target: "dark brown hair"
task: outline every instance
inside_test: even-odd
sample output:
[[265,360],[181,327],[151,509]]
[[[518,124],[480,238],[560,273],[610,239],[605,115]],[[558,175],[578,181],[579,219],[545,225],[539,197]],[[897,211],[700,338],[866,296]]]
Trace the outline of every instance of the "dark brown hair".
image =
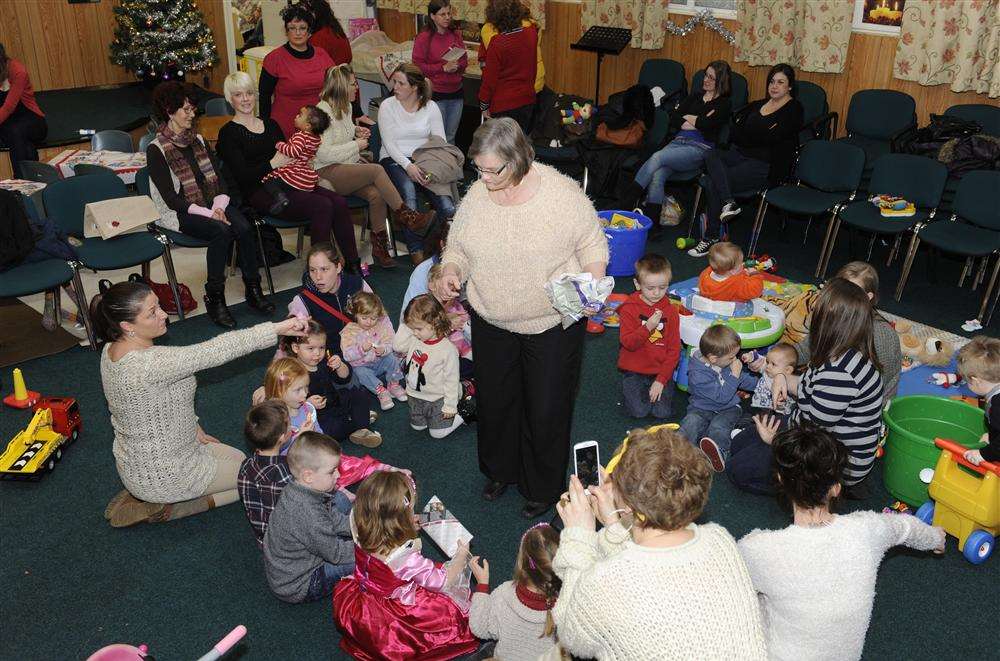
[[[524,587],[530,587],[540,592],[545,598],[547,606],[551,609],[558,597],[562,585],[561,580],[554,572],[552,564],[559,547],[560,533],[548,524],[538,524],[525,532],[522,538],[516,559],[513,577],[515,583]],[[546,620],[546,626],[542,638],[552,635],[554,628],[550,610]]]
[[392,471],[379,471],[365,479],[357,490],[357,496],[353,506],[353,517],[357,534],[357,545],[367,553],[384,554],[412,539],[418,537],[419,533],[413,515],[413,506],[416,496],[412,481],[403,473]]
[[873,309],[866,293],[858,286],[844,278],[836,277],[826,283],[816,300],[810,323],[809,342],[810,354],[809,367],[818,368],[830,361],[841,356],[850,349],[856,350],[869,360],[881,371],[881,366],[875,354],[873,336]]
[[418,108],[422,110],[432,98],[432,83],[417,66],[411,63],[402,63],[394,70],[392,75],[398,73],[402,73],[405,77],[409,85],[417,88],[418,92]]
[[428,293],[414,297],[408,304],[404,313],[404,323],[408,324],[414,321],[424,322],[433,328],[438,337],[447,337],[451,331],[451,324],[446,312],[440,302],[433,296]]
[[523,19],[530,18],[530,14],[526,7],[518,0],[490,0],[487,5],[485,16],[487,22],[492,24],[500,33],[511,31],[520,27]]
[[313,244],[307,252],[306,259],[306,269],[308,273],[308,265],[311,257],[320,254],[325,255],[332,264],[344,266],[344,259],[338,249],[331,242],[320,242],[322,243]]
[[324,27],[330,27],[333,33],[338,36],[346,38],[346,34],[340,22],[335,15],[330,5],[327,0],[311,0],[308,2],[309,8],[314,17],[311,26],[311,31],[314,32],[318,31]]
[[738,334],[731,327],[721,324],[711,326],[705,330],[699,342],[699,350],[703,357],[707,358],[710,355],[721,357],[726,355],[735,350],[740,348],[741,342]]
[[307,23],[310,35],[315,31],[316,19],[311,6],[307,7],[305,2],[298,4],[288,4],[280,13],[286,32],[288,29],[288,24],[296,20],[300,20]]
[[672,276],[672,268],[670,262],[662,255],[655,253],[647,253],[635,263],[635,279],[641,282],[642,275],[662,274],[666,274],[669,280]]
[[290,424],[288,407],[282,400],[270,399],[254,406],[247,413],[244,426],[244,434],[250,446],[257,450],[269,450],[274,448],[284,434],[288,431]]
[[293,346],[307,342],[310,337],[321,335],[325,337],[327,333],[325,327],[316,320],[309,318],[306,323],[306,333],[301,336],[281,336],[279,340],[279,345],[282,351],[289,357],[297,356],[293,350]]
[[[422,29],[433,33],[436,32],[436,25],[434,22],[432,17],[443,8],[452,6],[450,0],[430,0],[427,6],[427,16]],[[455,30],[454,22],[450,27],[453,30]]]
[[805,508],[813,508],[828,505],[830,489],[841,482],[843,470],[847,460],[847,448],[827,431],[809,422],[802,422],[776,435],[772,444],[774,473],[779,496],[789,504]]
[[101,281],[100,292],[91,300],[90,313],[96,336],[105,342],[114,342],[125,335],[120,325],[123,322],[134,322],[141,309],[142,302],[153,292],[146,283],[128,281],[107,286],[107,281]]
[[307,119],[311,133],[318,136],[325,132],[330,124],[330,118],[324,111],[313,105],[304,106],[307,112]]
[[170,116],[183,107],[186,100],[197,108],[197,93],[191,84],[174,81],[159,83],[153,91],[151,103],[153,119],[161,124],[167,122]]
[[705,71],[712,69],[716,77],[715,92],[717,97],[727,97],[731,95],[731,68],[727,61],[717,60],[709,63],[706,67]]

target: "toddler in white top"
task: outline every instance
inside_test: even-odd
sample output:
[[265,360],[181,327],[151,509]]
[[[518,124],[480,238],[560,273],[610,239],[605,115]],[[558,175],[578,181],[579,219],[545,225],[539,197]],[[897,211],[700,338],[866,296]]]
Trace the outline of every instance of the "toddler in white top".
[[[793,400],[786,396],[779,401],[775,394],[775,384],[792,376],[795,372],[798,357],[794,346],[787,343],[777,343],[763,357],[755,352],[748,352],[741,355],[741,360],[746,363],[749,369],[761,374],[753,393],[751,401],[751,406],[756,409],[765,409],[783,416],[790,414],[794,404]],[[791,390],[786,387],[785,391]]]

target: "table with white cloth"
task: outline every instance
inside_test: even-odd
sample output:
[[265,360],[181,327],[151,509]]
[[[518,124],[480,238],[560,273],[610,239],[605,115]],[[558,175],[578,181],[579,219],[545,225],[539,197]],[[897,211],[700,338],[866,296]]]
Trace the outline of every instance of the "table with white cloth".
[[74,166],[83,163],[99,165],[109,168],[115,172],[124,183],[130,185],[135,183],[136,173],[147,165],[146,154],[142,152],[128,153],[102,150],[97,151],[66,149],[49,161],[58,171],[62,178],[74,176]]

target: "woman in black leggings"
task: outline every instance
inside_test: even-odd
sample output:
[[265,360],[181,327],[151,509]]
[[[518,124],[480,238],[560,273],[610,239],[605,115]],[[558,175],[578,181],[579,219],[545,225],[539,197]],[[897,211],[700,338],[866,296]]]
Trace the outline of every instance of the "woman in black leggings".
[[733,145],[729,150],[714,149],[706,154],[704,160],[706,175],[701,178],[707,201],[707,224],[702,229],[701,241],[688,252],[692,256],[699,257],[707,254],[711,246],[720,240],[721,222],[739,214],[740,210],[734,199],[734,193],[758,190],[778,184],[790,172],[797,143],[797,137],[803,122],[803,106],[794,97],[796,91],[794,70],[788,64],[777,64],[770,70],[767,80],[767,97],[751,104],[743,113],[744,118],[735,125],[732,141]]
[[36,146],[44,140],[47,134],[47,125],[44,115],[35,100],[32,85],[24,64],[7,56],[3,44],[0,44],[0,143],[10,149],[13,171],[15,178],[21,178],[22,174],[19,163],[23,160],[38,160],[38,152]]

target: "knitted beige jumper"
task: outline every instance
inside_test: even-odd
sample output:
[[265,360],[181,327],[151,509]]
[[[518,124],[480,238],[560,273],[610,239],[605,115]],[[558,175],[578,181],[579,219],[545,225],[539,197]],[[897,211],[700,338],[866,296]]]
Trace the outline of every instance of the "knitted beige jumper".
[[746,567],[731,536],[721,525],[688,525],[695,538],[677,547],[655,548],[637,546],[619,523],[595,533],[576,526],[564,529],[553,566],[563,583],[553,614],[561,647],[575,656],[603,660],[648,660],[689,659],[762,660],[766,658],[764,639],[756,595]]
[[542,178],[541,186],[533,198],[520,205],[504,206],[491,201],[484,183],[479,181],[472,185],[458,207],[441,262],[457,267],[463,281],[467,280],[468,300],[476,312],[490,324],[509,331],[524,334],[536,334],[546,331],[560,322],[560,316],[552,306],[543,287],[548,282],[564,273],[580,273],[583,266],[596,262],[607,263],[609,258],[607,242],[593,205],[580,188],[579,184],[548,166],[535,162],[532,167]]
[[240,356],[274,345],[277,339],[273,324],[268,322],[243,330],[228,332],[200,344],[177,347],[155,345],[145,350],[131,351],[113,363],[108,354],[110,345],[105,346],[101,359],[101,377],[114,431],[113,451],[120,477],[125,486],[135,497],[148,502],[173,503],[199,497],[215,476],[218,462],[196,437],[198,420],[195,410],[196,372],[221,365]]
[[500,585],[489,594],[477,592],[473,594],[469,618],[470,631],[479,639],[494,639],[498,641],[493,655],[502,661],[535,661],[556,645],[554,636],[543,636],[548,612],[529,609],[517,598],[513,582],[509,581]]

